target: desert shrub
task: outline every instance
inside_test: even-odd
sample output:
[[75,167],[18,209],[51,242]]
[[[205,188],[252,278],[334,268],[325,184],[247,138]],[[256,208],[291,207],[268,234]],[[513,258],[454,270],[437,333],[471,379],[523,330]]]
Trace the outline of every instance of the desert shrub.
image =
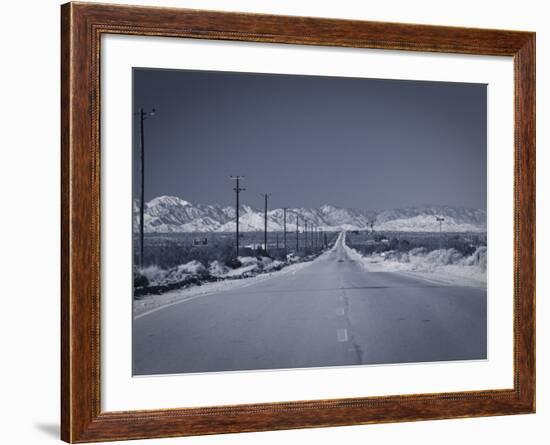
[[146,287],[149,285],[149,281],[146,276],[143,275],[137,272],[135,272],[133,276],[134,288],[139,288]]
[[230,267],[223,263],[217,260],[214,260],[214,261],[210,263],[208,270],[209,274],[213,276],[220,276],[224,275],[229,272],[230,268]]
[[267,257],[269,256],[268,252],[264,249],[263,248],[259,248],[254,251],[254,255],[257,257]]
[[409,254],[406,252],[404,252],[396,250],[390,250],[390,251],[384,253],[384,259],[388,261],[396,261],[404,263],[406,263],[410,262]]
[[[242,256],[255,256],[256,254],[256,250],[248,247],[244,247],[239,249],[239,254]],[[234,256],[234,252],[232,252],[232,256]]]
[[486,271],[487,265],[487,246],[480,246],[474,251],[475,252],[463,260],[463,265],[474,266],[479,266],[482,270]]
[[235,251],[232,244],[221,244],[216,246],[215,252],[213,252],[212,257],[208,259],[208,262],[217,261],[225,264],[229,261],[233,259],[235,255]]
[[176,282],[181,281],[191,276],[199,278],[203,278],[208,274],[206,267],[200,262],[196,260],[189,261],[190,262],[170,268],[166,273],[164,277],[164,281],[169,282]]
[[436,250],[429,252],[426,256],[426,262],[436,265],[448,265],[457,264],[464,258],[462,254],[454,248],[444,249]]
[[166,275],[166,271],[158,266],[152,265],[139,270],[139,273],[146,278],[148,282],[158,282],[162,280]]
[[398,243],[398,249],[403,252],[406,252],[410,250],[411,248],[411,243],[406,239],[400,239]]
[[242,264],[240,260],[235,258],[232,258],[228,260],[224,262],[225,263],[223,264],[232,269],[236,269],[242,267],[243,264]]

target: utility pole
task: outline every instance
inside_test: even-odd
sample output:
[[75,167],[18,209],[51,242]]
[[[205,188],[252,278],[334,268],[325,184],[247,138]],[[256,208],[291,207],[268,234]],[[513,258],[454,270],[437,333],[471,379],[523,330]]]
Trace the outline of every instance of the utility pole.
[[239,205],[240,207],[239,196],[241,191],[245,191],[246,189],[240,187],[240,180],[245,178],[242,176],[237,175],[235,176],[230,176],[230,179],[235,181],[235,186],[233,189],[236,194],[236,259],[239,255],[239,244],[240,240],[239,229]]
[[287,236],[286,217],[287,209],[285,206],[283,209],[283,232],[284,244],[285,256],[287,253]]
[[312,237],[313,235],[313,246],[316,250],[317,246],[317,228],[316,226],[313,230]]
[[320,234],[320,230],[318,226],[316,229],[316,246],[317,248],[320,247],[320,240],[319,238]]
[[306,250],[308,246],[307,233],[307,221],[306,219],[304,223],[305,225],[304,231],[305,237],[305,245],[304,243]]
[[440,234],[439,247],[441,250],[442,246],[442,222],[446,219],[443,217],[436,216],[436,219],[439,223]]
[[296,254],[298,254],[299,250],[299,216],[296,212]]
[[144,122],[147,118],[155,115],[156,111],[153,107],[148,113],[143,108],[139,108],[138,114],[140,121],[140,193],[140,267],[144,268],[144,200],[145,178],[145,150],[144,127]]
[[268,203],[268,199],[270,195],[271,194],[265,193],[260,195],[264,197],[264,249],[267,254],[267,219]]
[[316,248],[320,247],[320,241],[319,237],[320,235],[320,231],[319,227],[316,227]]

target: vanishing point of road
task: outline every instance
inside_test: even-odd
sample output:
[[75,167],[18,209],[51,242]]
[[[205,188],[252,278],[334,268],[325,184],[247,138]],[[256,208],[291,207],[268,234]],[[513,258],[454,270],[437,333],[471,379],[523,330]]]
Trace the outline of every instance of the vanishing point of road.
[[295,272],[283,273],[245,287],[206,295],[159,309],[133,319],[133,375],[292,368],[481,359],[486,359],[487,298],[485,289],[465,286],[443,285],[395,272],[370,272],[348,255],[345,243],[345,233],[341,233],[332,249]]

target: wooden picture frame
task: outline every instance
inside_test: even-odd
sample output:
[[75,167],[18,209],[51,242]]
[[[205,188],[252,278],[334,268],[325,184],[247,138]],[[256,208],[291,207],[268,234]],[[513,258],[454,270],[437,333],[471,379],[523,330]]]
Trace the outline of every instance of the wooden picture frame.
[[[68,3],[61,7],[61,149],[62,242],[61,247],[61,437],[68,442],[85,442],[330,426],[531,413],[535,412],[535,33],[525,32],[311,18],[83,3]],[[102,412],[100,401],[100,304],[100,111],[100,39],[103,34],[118,34],[312,45],[507,56],[513,56],[515,75],[515,113],[514,316],[514,389],[323,400],[213,407],[121,412]]]

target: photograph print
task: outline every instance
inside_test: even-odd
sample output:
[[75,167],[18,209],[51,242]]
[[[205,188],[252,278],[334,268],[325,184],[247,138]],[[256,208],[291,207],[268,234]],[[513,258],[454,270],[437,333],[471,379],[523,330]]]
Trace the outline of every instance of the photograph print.
[[480,360],[487,360],[487,86],[482,84],[338,77],[133,68],[133,182],[132,186],[133,286],[132,367],[134,376]]

